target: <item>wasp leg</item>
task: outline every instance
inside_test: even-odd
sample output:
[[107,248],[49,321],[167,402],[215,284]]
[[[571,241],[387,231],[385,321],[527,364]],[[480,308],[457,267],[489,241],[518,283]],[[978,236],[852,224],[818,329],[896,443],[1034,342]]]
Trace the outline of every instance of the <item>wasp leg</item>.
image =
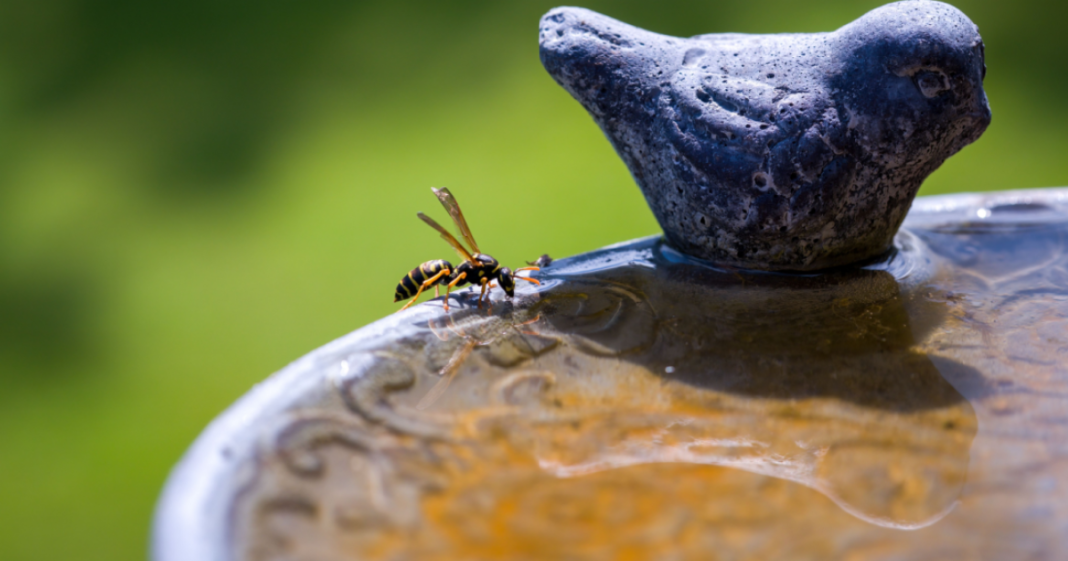
[[481,310],[482,306],[482,302],[483,298],[486,294],[487,287],[488,283],[488,279],[484,278],[481,281],[481,291],[479,299],[478,306]]
[[440,285],[436,285],[434,286],[435,290],[435,297],[440,297]]
[[422,292],[426,289],[433,285],[443,276],[449,271],[447,270],[440,271],[434,276],[428,279],[421,284],[416,294],[401,310],[402,311],[415,304]]
[[444,309],[447,313],[449,309],[448,300],[449,302],[449,294],[452,288],[453,288],[466,277],[467,273],[463,271],[457,278],[450,282],[447,286],[446,291],[446,295],[444,303]]

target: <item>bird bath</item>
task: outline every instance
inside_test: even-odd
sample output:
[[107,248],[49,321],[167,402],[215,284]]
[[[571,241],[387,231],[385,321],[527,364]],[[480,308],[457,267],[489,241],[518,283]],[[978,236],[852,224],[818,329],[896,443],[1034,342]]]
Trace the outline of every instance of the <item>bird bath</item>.
[[153,549],[155,561],[554,559],[1068,559],[1068,278],[1068,189],[911,199],[934,168],[981,134],[991,120],[983,86],[984,48],[975,25],[956,9],[938,2],[906,1],[879,8],[833,33],[768,36],[712,35],[683,39],[653,34],[579,8],[554,9],[541,22],[541,57],[551,75],[587,108],[626,162],[665,233],[555,262],[539,271],[541,286],[520,286],[510,301],[497,289],[487,310],[476,307],[477,291],[455,292],[450,314],[438,299],[389,316],[313,352],[255,388],[209,427],[173,472],[157,511]]
[[717,269],[673,251],[658,238],[646,238],[555,262],[541,271],[542,287],[521,286],[511,302],[496,289],[492,311],[475,308],[476,291],[456,294],[448,315],[436,299],[380,320],[309,354],[262,383],[211,424],[174,471],[156,513],[153,550],[155,560],[504,559],[1064,559],[1068,552],[1068,189],[917,198],[891,252],[867,263],[821,273],[793,274]]

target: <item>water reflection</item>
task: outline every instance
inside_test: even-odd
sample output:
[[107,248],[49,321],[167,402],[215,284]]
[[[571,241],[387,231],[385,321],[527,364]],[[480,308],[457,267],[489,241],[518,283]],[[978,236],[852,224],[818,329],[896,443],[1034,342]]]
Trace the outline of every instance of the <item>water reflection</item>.
[[706,389],[756,397],[798,400],[813,397],[833,397],[862,405],[895,411],[910,411],[949,406],[964,399],[923,353],[915,350],[916,342],[946,317],[945,304],[931,298],[931,287],[920,284],[903,293],[897,280],[885,270],[849,269],[818,275],[756,274],[720,271],[694,264],[673,263],[663,257],[659,244],[649,244],[644,267],[633,261],[624,266],[583,274],[581,264],[548,276],[568,279],[545,294],[546,300],[538,308],[555,331],[574,336],[572,344],[585,351],[635,362],[662,376]]
[[[660,243],[649,241],[622,249],[630,255],[615,267],[593,256],[594,267],[564,262],[545,276],[563,281],[549,288],[535,307],[550,333],[562,335],[571,347],[602,361],[627,361],[654,375],[690,387],[689,397],[672,397],[672,407],[655,407],[671,392],[653,391],[643,401],[630,394],[613,396],[622,410],[596,416],[570,441],[540,446],[539,465],[557,476],[570,477],[639,464],[680,463],[721,465],[801,483],[825,494],[846,511],[870,523],[893,528],[919,528],[940,520],[953,506],[966,480],[970,444],[976,430],[975,412],[916,343],[946,316],[945,304],[931,297],[932,286],[913,280],[904,289],[889,271],[876,268],[842,270],[820,275],[770,275],[718,270],[665,255]],[[959,379],[983,387],[982,376],[970,367],[950,361],[940,361]],[[583,363],[574,371],[589,383],[601,368]]]

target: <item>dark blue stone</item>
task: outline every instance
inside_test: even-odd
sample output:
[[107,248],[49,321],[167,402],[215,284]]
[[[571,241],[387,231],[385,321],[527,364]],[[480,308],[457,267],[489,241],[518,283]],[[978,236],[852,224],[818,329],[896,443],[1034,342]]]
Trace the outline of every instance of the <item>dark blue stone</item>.
[[985,73],[984,47],[976,26],[954,6],[928,0],[909,0],[884,6],[831,33],[762,35],[718,34],[679,38],[652,33],[581,8],[556,8],[542,18],[540,32],[541,59],[548,72],[589,111],[630,169],[671,244],[692,256],[741,267],[778,270],[814,270],[860,261],[887,251],[921,184],[944,160],[978,138],[992,117],[982,85]]

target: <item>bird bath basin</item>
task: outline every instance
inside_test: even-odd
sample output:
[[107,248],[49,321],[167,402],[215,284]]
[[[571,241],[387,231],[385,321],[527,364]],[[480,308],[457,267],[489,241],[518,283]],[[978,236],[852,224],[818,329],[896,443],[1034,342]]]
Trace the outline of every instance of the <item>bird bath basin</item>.
[[171,475],[155,519],[153,557],[157,560],[503,559],[1068,559],[1068,198],[1068,189],[917,198],[891,253],[864,264],[821,273],[793,274],[718,269],[683,256],[652,237],[557,261],[540,271],[541,286],[520,286],[512,302],[495,289],[491,311],[474,307],[477,291],[455,293],[448,315],[437,299],[380,320],[307,355],[259,385],[211,424]]

